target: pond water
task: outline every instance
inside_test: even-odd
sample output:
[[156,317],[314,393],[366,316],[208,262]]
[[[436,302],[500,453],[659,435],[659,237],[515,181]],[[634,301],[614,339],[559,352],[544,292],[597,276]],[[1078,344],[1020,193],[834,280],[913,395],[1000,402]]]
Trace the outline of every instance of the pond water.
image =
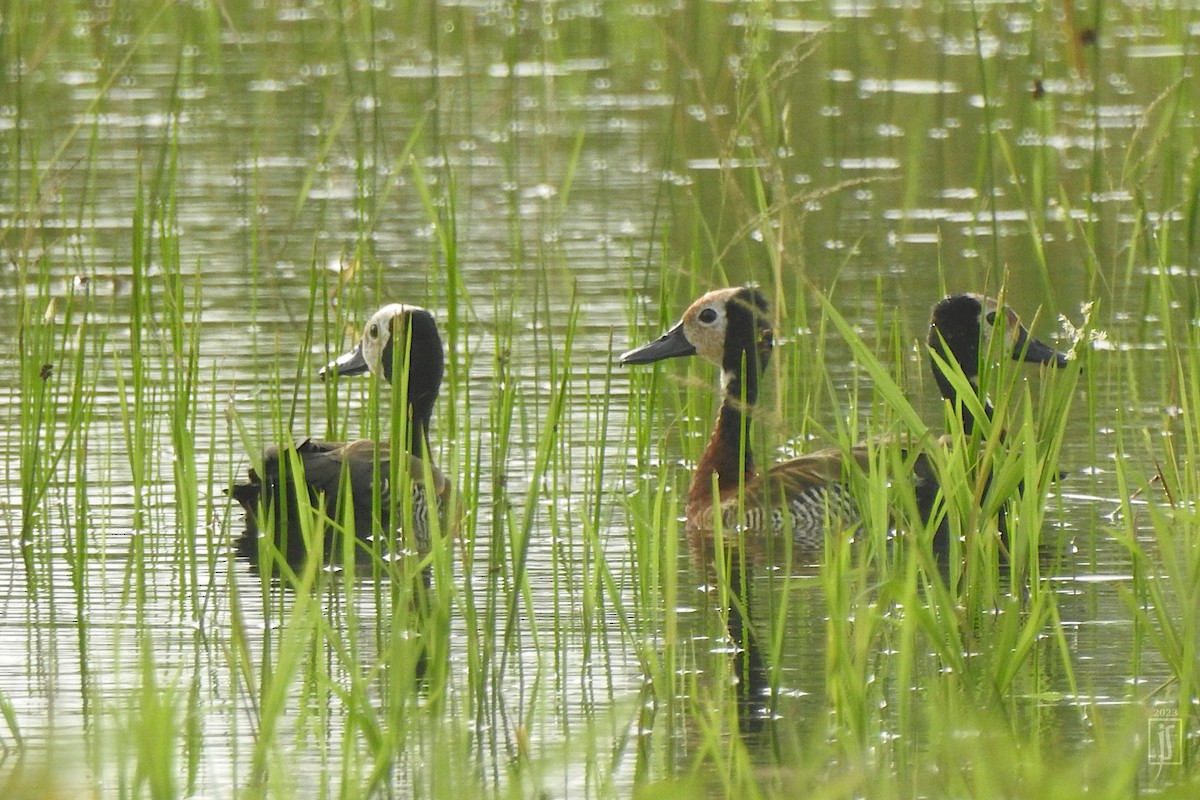
[[[692,757],[693,726],[655,716],[647,657],[664,635],[662,609],[642,593],[638,514],[661,468],[675,504],[709,428],[716,378],[703,365],[666,364],[656,380],[615,367],[614,355],[657,334],[703,289],[755,280],[780,311],[779,359],[817,379],[771,392],[781,446],[793,433],[816,440],[847,418],[870,427],[871,407],[838,407],[863,380],[849,347],[833,330],[817,348],[822,291],[868,343],[905,342],[889,363],[930,425],[942,415],[919,349],[931,303],[949,291],[1000,291],[1042,338],[1063,346],[1059,314],[1078,324],[1089,300],[1108,344],[1089,356],[1059,462],[1070,474],[1050,498],[1045,537],[1056,555],[1049,581],[1076,672],[1043,675],[1025,698],[1077,748],[1089,738],[1080,708],[1136,702],[1134,687],[1170,681],[1171,671],[1152,648],[1134,650],[1129,531],[1153,543],[1151,520],[1122,521],[1120,497],[1151,482],[1178,395],[1158,355],[1193,325],[1196,294],[1180,168],[1165,155],[1194,124],[1187,23],[1182,12],[1137,4],[1105,6],[1097,23],[1027,4],[775,3],[769,12],[736,3],[347,4],[316,2],[244,4],[87,3],[24,9],[7,20],[0,102],[0,232],[6,375],[54,366],[47,381],[10,380],[0,394],[4,448],[0,687],[7,717],[0,740],[12,754],[79,753],[76,778],[113,792],[137,779],[100,766],[130,753],[149,673],[157,676],[177,748],[179,793],[220,798],[252,783],[258,697],[238,663],[261,664],[295,599],[229,555],[242,521],[223,492],[250,466],[239,423],[256,446],[290,435],[357,435],[368,429],[370,381],[324,386],[315,375],[378,304],[399,300],[435,310],[452,356],[432,435],[443,464],[475,500],[454,578],[481,587],[451,603],[447,716],[469,742],[480,787],[505,786],[514,757],[537,753],[537,779],[553,796],[627,795],[634,781]],[[774,608],[784,585],[790,594],[774,724],[792,731],[828,725],[826,586],[821,565],[750,574],[754,608]],[[284,712],[279,756],[296,797],[332,794],[357,736],[333,695],[290,700],[331,706],[316,718]],[[692,553],[679,527],[678,621],[688,645],[680,687],[732,648],[708,563]],[[359,632],[359,663],[374,664],[391,614],[387,591],[363,590],[348,602],[326,595],[329,626]],[[419,739],[393,769],[412,780],[443,758],[435,735]],[[70,399],[77,362],[85,379],[86,424],[72,433]],[[485,702],[462,688],[478,657],[487,657]],[[31,435],[29,415],[39,402],[59,402],[49,427]],[[46,493],[24,490],[34,441]],[[531,520],[527,555],[510,537]],[[1115,458],[1139,483],[1118,482]],[[1138,502],[1162,502],[1151,485]],[[401,777],[386,792],[408,795]]]

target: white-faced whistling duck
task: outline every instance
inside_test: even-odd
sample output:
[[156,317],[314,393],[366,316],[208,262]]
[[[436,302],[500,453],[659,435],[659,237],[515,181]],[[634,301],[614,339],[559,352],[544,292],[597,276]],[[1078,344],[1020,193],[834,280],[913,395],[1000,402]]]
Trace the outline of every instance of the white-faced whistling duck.
[[[1061,368],[1069,363],[1068,356],[1031,337],[1016,314],[993,298],[971,293],[948,296],[937,303],[932,310],[927,344],[947,364],[956,362],[977,392],[981,358],[1007,355],[1015,361],[1050,365]],[[931,368],[943,397],[955,405],[958,398],[957,392],[935,359],[931,355]],[[975,419],[967,404],[963,403],[961,412],[964,432],[971,434],[975,428]],[[981,402],[984,413],[990,418],[993,410],[988,398],[982,397]],[[992,336],[1000,332],[1006,340],[993,350],[991,344]]]
[[[697,355],[721,367],[722,402],[714,430],[691,481],[685,510],[689,527],[702,530],[712,528],[714,510],[719,508],[723,524],[753,530],[790,530],[800,548],[819,549],[828,534],[858,527],[859,515],[846,482],[846,452],[839,448],[828,448],[778,463],[764,474],[758,472],[748,442],[749,415],[758,397],[759,380],[767,365],[773,344],[767,301],[758,289],[751,287],[717,289],[702,296],[687,309],[680,322],[656,341],[622,354],[621,364],[647,364],[670,358]],[[978,375],[981,337],[990,333],[1001,306],[975,295],[961,295],[938,303],[931,322],[930,341],[943,358],[956,360],[973,383]],[[1004,308],[1012,359],[1064,365],[1067,358],[1030,337],[1013,313]],[[915,487],[923,510],[928,510],[937,491],[930,469],[919,464],[914,480],[927,485]],[[935,364],[934,372],[944,396],[955,399],[954,389]],[[864,467],[868,466],[868,449],[859,445],[851,454]]]
[[[993,298],[973,293],[964,293],[946,297],[933,306],[927,342],[930,352],[931,369],[942,395],[952,407],[958,406],[964,433],[970,436],[975,430],[977,422],[969,404],[965,402],[959,403],[958,393],[938,362],[939,358],[948,365],[957,364],[978,397],[979,393],[979,372],[986,359],[1007,357],[1015,361],[1065,368],[1070,362],[1068,356],[1031,337],[1016,313]],[[936,550],[944,551],[948,546],[947,531],[944,524],[938,529],[934,544]],[[928,519],[933,497],[927,493],[924,498],[917,496],[922,513]],[[994,411],[988,396],[979,397],[979,405],[990,420]],[[1002,503],[997,521],[1001,534],[1006,533],[1006,511]],[[995,336],[1004,336],[1003,340],[994,344]],[[991,475],[986,478],[986,485],[990,487]],[[994,434],[1004,436],[1002,429]]]
[[[343,377],[370,372],[392,382],[394,364],[409,378],[406,393],[408,429],[406,464],[412,487],[412,536],[420,550],[429,548],[429,491],[425,481],[426,473],[432,475],[432,493],[439,512],[443,512],[451,484],[438,468],[424,464],[429,455],[429,425],[444,373],[444,350],[433,315],[423,308],[393,303],[380,309],[369,319],[359,344],[321,370],[321,377],[332,371]],[[392,533],[389,518],[392,505],[388,480],[392,468],[389,444],[367,440],[339,443],[308,439],[295,446],[313,508],[322,502],[333,531],[342,521],[341,499],[348,497],[352,505],[352,522],[357,540],[356,551],[365,557],[371,551],[367,544],[377,530],[388,538]],[[263,453],[262,476],[251,468],[248,482],[234,486],[231,495],[246,511],[247,529],[237,544],[238,554],[257,563],[260,538],[258,519],[269,520],[276,545],[289,565],[297,568],[309,556],[299,522],[299,506],[293,478],[285,475],[281,492],[279,447],[270,447]],[[337,536],[326,533],[324,559],[338,560],[341,547]],[[374,512],[373,481],[377,474],[381,480],[378,524]],[[397,344],[408,349],[394,354]],[[287,498],[286,509],[280,501],[281,495]]]

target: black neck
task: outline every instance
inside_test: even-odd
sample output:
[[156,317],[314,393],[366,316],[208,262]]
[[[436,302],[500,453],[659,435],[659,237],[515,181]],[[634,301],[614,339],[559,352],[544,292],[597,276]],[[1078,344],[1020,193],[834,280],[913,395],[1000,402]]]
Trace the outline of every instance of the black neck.
[[[428,450],[430,421],[444,374],[444,357],[441,340],[431,314],[422,310],[395,319],[403,324],[393,324],[392,336],[385,346],[382,355],[383,376],[391,383],[393,376],[393,365],[400,375],[407,375],[406,410],[410,428],[406,448],[415,455],[422,455]],[[407,348],[407,352],[395,352],[397,346]]]
[[[760,372],[766,368],[772,343],[770,329],[766,320],[767,306],[765,298],[755,289],[746,288],[727,304],[727,327],[722,367],[724,395],[714,439],[720,439],[718,451],[725,454],[724,459],[736,458],[738,470],[729,470],[729,480],[740,480],[742,476],[754,474],[754,462],[749,440],[749,414],[757,401]],[[723,476],[722,484],[727,485],[728,481]]]
[[[982,320],[986,312],[978,296],[963,294],[945,298],[934,307],[928,341],[931,351],[950,367],[956,363],[970,384],[975,395],[979,397],[978,384],[981,358]],[[959,408],[963,430],[969,435],[974,432],[977,421],[969,406],[961,401],[957,391],[935,358],[931,354],[931,367],[943,398]],[[985,417],[990,420],[994,411],[985,396],[979,398]]]
[[753,351],[743,351],[740,355],[742,362],[732,371],[724,371],[725,391],[717,423],[716,436],[722,439],[722,448],[725,453],[738,454],[739,474],[753,474],[755,467],[749,438],[750,412],[757,401],[758,389],[758,367],[756,355]]
[[423,457],[429,452],[429,441],[430,415],[426,413],[424,417],[412,416],[410,424],[410,433],[408,445],[409,450],[412,454]]
[[[964,432],[969,436],[974,432],[976,421],[969,404],[960,401],[959,394],[935,359],[931,359],[931,366],[942,396],[953,406],[958,407]],[[977,363],[960,361],[955,353],[946,351],[939,346],[934,346],[943,360],[950,364],[958,361],[978,397],[977,379]],[[986,397],[980,398],[984,415],[988,420],[992,420],[994,409]],[[977,351],[971,357],[977,359]]]

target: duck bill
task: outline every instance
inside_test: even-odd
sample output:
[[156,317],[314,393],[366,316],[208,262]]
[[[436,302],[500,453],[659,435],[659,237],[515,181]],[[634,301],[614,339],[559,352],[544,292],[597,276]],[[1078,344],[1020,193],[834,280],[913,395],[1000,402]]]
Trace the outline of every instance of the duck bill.
[[681,322],[656,340],[640,347],[625,352],[619,358],[619,362],[623,365],[631,365],[648,364],[671,358],[695,355],[696,351],[695,346],[687,339]]
[[1060,368],[1065,368],[1069,362],[1068,355],[1054,349],[1032,337],[1022,330],[1019,335],[1013,350],[1012,357],[1015,361],[1050,365]]
[[340,376],[349,376],[362,374],[370,370],[364,355],[361,341],[356,347],[341,356],[321,369],[319,375],[323,380],[331,373],[335,373]]

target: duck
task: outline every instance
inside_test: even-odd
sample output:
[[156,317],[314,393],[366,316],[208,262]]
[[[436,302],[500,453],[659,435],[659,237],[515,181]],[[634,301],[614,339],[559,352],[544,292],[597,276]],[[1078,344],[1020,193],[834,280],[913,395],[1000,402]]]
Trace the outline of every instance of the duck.
[[[299,500],[292,479],[281,480],[281,464],[291,464],[288,451],[295,451],[312,507],[322,506],[335,535],[343,519],[354,526],[356,560],[369,561],[372,551],[371,542],[376,530],[391,533],[389,477],[394,472],[389,443],[364,439],[348,442],[332,442],[309,438],[292,445],[268,447],[261,456],[261,473],[252,467],[245,482],[232,487],[231,496],[246,512],[246,528],[236,544],[236,554],[258,565],[264,537],[269,536],[287,564],[296,570],[310,557],[300,524]],[[429,549],[432,527],[430,520],[431,505],[439,515],[444,514],[452,483],[430,460],[429,432],[433,410],[442,384],[445,361],[442,342],[433,313],[418,306],[394,303],[382,307],[368,319],[359,343],[320,370],[321,380],[333,374],[344,377],[370,373],[390,383],[401,375],[408,376],[405,397],[408,426],[405,452],[399,456],[412,481],[412,539],[421,553]],[[339,536],[326,534],[321,558],[327,563],[338,561],[343,548]],[[380,479],[378,515],[374,501],[376,475]],[[353,507],[344,515],[341,506],[347,497]],[[258,529],[261,521],[271,527],[265,532]],[[397,344],[408,347],[406,352],[396,352]]]
[[[979,384],[981,365],[991,357],[1006,356],[1014,361],[1064,369],[1072,362],[1071,355],[1053,348],[1032,336],[1017,314],[998,299],[980,294],[967,292],[946,296],[935,304],[932,310],[926,344],[931,370],[943,398],[952,411],[958,410],[963,435],[968,438],[985,435],[972,409],[977,406],[990,424],[995,412],[989,397]],[[978,400],[976,404],[962,402],[945,368],[957,365]],[[944,519],[935,532],[934,549],[941,553],[948,553],[949,541],[948,522]],[[997,504],[996,528],[1003,539],[1007,537],[1007,502]],[[922,517],[928,522],[935,501],[931,491],[917,497]],[[982,505],[991,490],[992,476],[989,470],[984,475],[979,501]],[[991,435],[1002,441],[1006,435],[1003,428],[995,429],[988,425]],[[955,436],[951,432],[939,438],[940,445],[949,446]],[[1024,491],[1023,481],[1015,488],[1018,494]],[[1056,473],[1055,478],[1065,477],[1066,473]]]
[[999,355],[1005,353],[1014,361],[1066,368],[1072,357],[1032,337],[1015,312],[995,298],[975,293],[962,293],[947,296],[936,303],[932,309],[927,340],[931,369],[943,398],[960,409],[963,432],[969,436],[976,431],[977,421],[969,403],[958,403],[958,393],[939,361],[949,364],[956,362],[979,398],[984,416],[990,420],[995,412],[988,397],[979,389],[980,362],[988,357],[994,337],[1003,336],[1004,340],[998,350]]
[[[688,527],[694,530],[711,530],[718,514],[723,527],[751,531],[790,530],[798,547],[819,550],[830,533],[857,529],[862,521],[847,480],[850,458],[868,468],[871,450],[864,444],[849,449],[829,447],[774,464],[765,472],[760,472],[751,449],[749,430],[762,379],[774,346],[769,303],[757,286],[718,288],[699,297],[687,308],[679,322],[656,340],[619,355],[621,365],[646,365],[673,358],[697,356],[719,367],[722,398],[714,429],[692,476],[684,509]],[[1014,313],[994,300],[970,293],[945,298],[933,308],[928,339],[934,372],[942,395],[964,411],[964,427],[975,427],[968,403],[957,403],[957,391],[932,354],[937,353],[944,363],[956,362],[977,389],[982,349],[1000,320],[1014,360],[1065,366],[1068,357],[1031,337]],[[939,487],[928,460],[917,458],[913,478],[918,505],[924,516],[932,507]],[[985,414],[993,408],[984,400]]]

